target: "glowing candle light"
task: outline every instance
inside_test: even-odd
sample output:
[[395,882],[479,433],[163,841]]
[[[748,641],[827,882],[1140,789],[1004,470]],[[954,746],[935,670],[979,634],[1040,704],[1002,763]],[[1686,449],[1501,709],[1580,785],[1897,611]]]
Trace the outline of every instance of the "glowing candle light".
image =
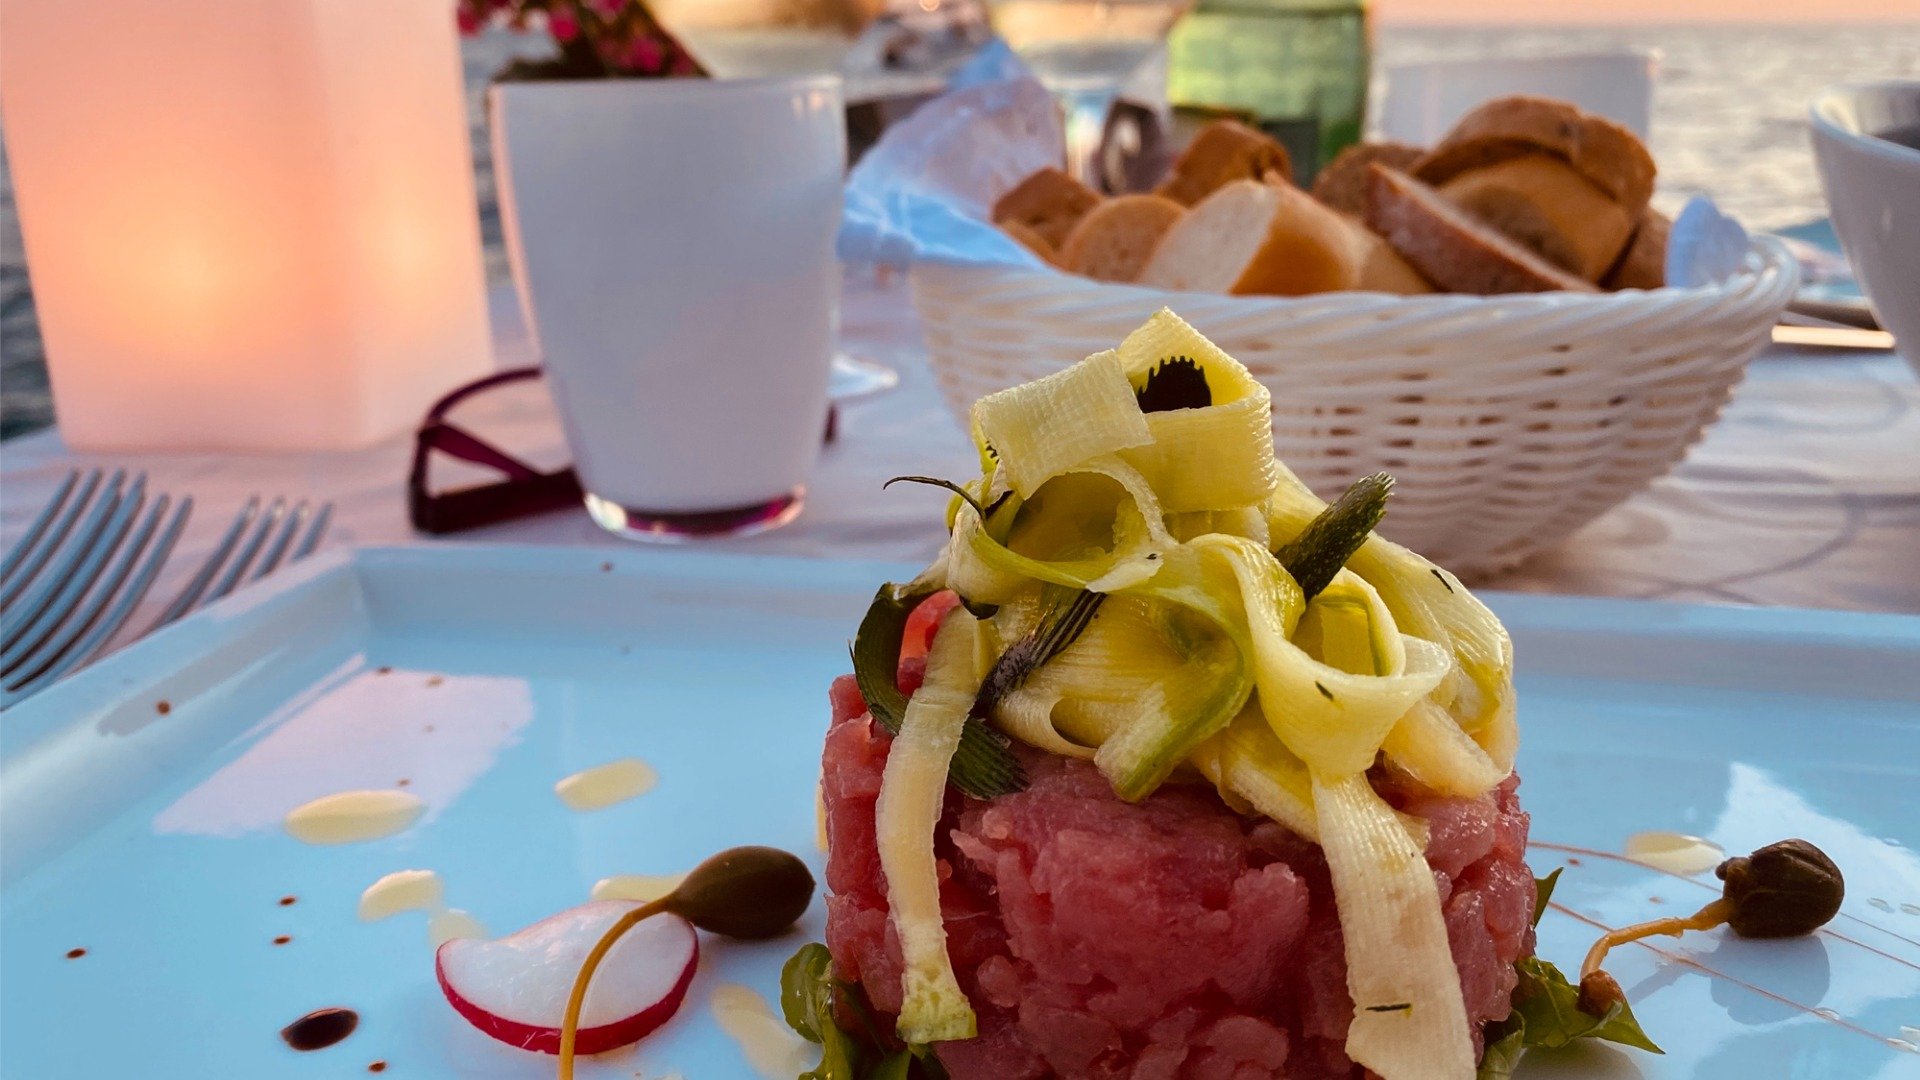
[[407,430],[437,395],[492,368],[483,275],[453,16],[447,0],[0,0],[0,111],[59,422],[68,445],[90,450],[155,448],[250,449],[355,447]]

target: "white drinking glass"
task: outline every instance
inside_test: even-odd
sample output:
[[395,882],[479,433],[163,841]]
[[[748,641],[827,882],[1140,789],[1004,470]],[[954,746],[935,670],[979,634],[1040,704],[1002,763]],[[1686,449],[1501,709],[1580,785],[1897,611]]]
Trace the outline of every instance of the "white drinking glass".
[[828,373],[836,342],[840,269],[832,249],[841,209],[845,146],[841,87],[835,74],[746,80],[650,79],[501,83],[489,100],[506,238],[521,301],[555,396],[591,514],[604,528],[633,538],[670,540],[765,530],[796,517],[826,424]]
[[1383,138],[1425,146],[1440,140],[1464,114],[1490,99],[1518,94],[1557,98],[1625,126],[1644,140],[1648,135],[1658,53],[1640,48],[1587,53],[1525,57],[1485,56],[1391,65],[1386,74],[1387,88],[1378,119],[1378,131]]

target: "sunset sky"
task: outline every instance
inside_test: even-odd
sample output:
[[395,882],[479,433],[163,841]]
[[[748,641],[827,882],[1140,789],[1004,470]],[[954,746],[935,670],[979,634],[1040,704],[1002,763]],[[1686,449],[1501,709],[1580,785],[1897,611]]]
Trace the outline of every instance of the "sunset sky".
[[[1910,21],[1920,25],[1920,0],[1538,0],[1528,3],[1505,0],[1372,0],[1371,6],[1379,20],[1394,22],[1455,22],[1533,24],[1553,22],[1618,24],[1652,22],[1805,22],[1810,23]],[[1916,48],[1920,48],[1920,26],[1916,26]]]

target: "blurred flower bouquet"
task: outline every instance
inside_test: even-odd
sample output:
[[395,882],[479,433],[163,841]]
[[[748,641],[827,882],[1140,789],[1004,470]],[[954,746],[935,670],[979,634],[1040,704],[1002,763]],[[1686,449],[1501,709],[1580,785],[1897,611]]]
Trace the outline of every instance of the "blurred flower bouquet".
[[703,76],[708,73],[677,39],[662,26],[642,0],[456,0],[456,17],[462,34],[471,35],[498,24],[520,32],[543,28],[554,40],[558,53],[546,58],[516,60],[497,76],[504,81]]

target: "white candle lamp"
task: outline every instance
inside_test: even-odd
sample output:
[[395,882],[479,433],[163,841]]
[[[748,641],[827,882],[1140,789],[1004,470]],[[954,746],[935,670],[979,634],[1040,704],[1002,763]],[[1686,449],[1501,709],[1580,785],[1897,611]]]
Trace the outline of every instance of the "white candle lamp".
[[364,445],[407,430],[436,396],[491,369],[484,280],[453,14],[446,0],[0,0],[0,112],[61,434],[74,449],[340,449]]

